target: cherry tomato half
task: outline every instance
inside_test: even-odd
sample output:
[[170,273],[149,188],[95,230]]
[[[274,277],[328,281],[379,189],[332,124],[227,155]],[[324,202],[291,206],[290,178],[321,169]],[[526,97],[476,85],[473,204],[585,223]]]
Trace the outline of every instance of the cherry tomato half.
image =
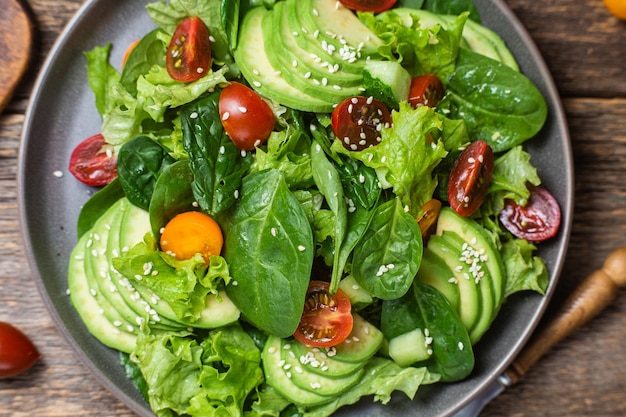
[[4,322],[0,322],[0,379],[13,377],[22,373],[29,369],[41,356],[36,348],[27,336],[22,333],[21,331],[10,324]]
[[391,8],[396,2],[396,0],[340,0],[341,3],[348,8],[359,11],[365,11],[377,13],[384,11]]
[[184,19],[178,23],[166,52],[166,67],[169,74],[174,80],[185,83],[195,81],[203,77],[210,70],[211,60],[211,44],[209,30],[203,21],[198,16],[192,16]]
[[377,145],[381,140],[381,130],[386,127],[390,126],[392,122],[391,114],[387,106],[382,102],[371,97],[355,96],[346,99],[339,104],[333,111],[331,120],[333,129],[336,136],[342,143],[345,148],[351,151],[360,151],[372,146]]
[[181,213],[172,218],[163,229],[160,239],[160,245],[162,250],[171,254],[179,260],[191,259],[195,254],[200,253],[208,264],[211,255],[220,255],[223,244],[223,235],[220,227],[216,221],[208,215],[197,211],[190,211]]
[[69,170],[79,181],[91,186],[102,186],[107,184],[117,177],[117,158],[113,152],[112,146],[106,143],[104,136],[101,134],[96,134],[86,139],[77,146],[73,151],[70,157]]
[[558,232],[561,220],[560,208],[555,198],[545,188],[530,186],[531,193],[526,205],[522,206],[517,205],[514,200],[510,199],[505,200],[505,206],[500,215],[500,220],[505,227],[516,237],[533,242],[538,242],[543,241],[555,236]]
[[411,82],[408,102],[415,108],[421,106],[435,107],[443,98],[444,94],[444,88],[439,78],[433,74],[423,75],[414,77]]
[[239,149],[247,151],[252,150],[265,142],[269,137],[275,125],[275,116],[268,103],[252,89],[240,83],[231,82],[228,86],[224,87],[220,95],[218,107],[221,121],[226,133]]
[[469,216],[477,210],[482,203],[484,199],[490,184],[494,165],[494,156],[492,148],[483,141],[479,140],[470,144],[459,156],[454,165],[449,178],[448,189],[448,198],[450,206],[461,216]]
[[345,340],[352,331],[353,323],[353,318],[351,314],[351,304],[346,294],[339,288],[335,294],[329,293],[329,283],[324,281],[311,281],[307,291],[302,317],[294,335],[296,339],[307,346],[320,347],[328,347],[335,346]]

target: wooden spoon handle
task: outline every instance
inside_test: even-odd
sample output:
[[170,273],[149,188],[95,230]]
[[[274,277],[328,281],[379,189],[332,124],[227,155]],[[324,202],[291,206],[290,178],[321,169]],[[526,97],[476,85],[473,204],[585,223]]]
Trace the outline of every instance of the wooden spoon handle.
[[531,366],[557,343],[593,318],[614,300],[620,287],[626,286],[626,247],[622,247],[611,252],[600,269],[590,274],[567,299],[559,313],[541,331],[534,335],[530,342],[521,352],[506,372],[512,383],[517,382],[527,371]]
[[31,51],[33,47],[33,24],[21,0],[0,0],[0,51],[2,62],[0,69],[0,113],[8,103],[14,92],[19,82],[26,71],[30,61]]

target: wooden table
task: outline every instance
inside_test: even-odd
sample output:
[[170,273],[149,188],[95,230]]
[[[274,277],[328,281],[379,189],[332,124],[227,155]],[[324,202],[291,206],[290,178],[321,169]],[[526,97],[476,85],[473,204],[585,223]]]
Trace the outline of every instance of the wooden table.
[[[548,317],[580,281],[593,270],[600,267],[605,256],[613,249],[626,244],[626,23],[613,18],[603,6],[601,0],[506,0],[524,24],[542,52],[555,79],[567,114],[574,152],[576,182],[573,227],[565,268],[548,311]],[[24,114],[37,72],[57,36],[84,0],[30,0],[38,35],[38,43],[31,67],[0,119],[0,320],[10,321],[30,336],[43,354],[43,359],[29,372],[13,380],[0,380],[0,416],[132,416],[131,412],[100,385],[78,360],[49,317],[32,277],[21,242],[18,217],[16,179],[18,150]],[[484,410],[482,416],[626,416],[626,293],[622,290],[613,304],[591,323],[560,343],[515,386],[501,395]]]

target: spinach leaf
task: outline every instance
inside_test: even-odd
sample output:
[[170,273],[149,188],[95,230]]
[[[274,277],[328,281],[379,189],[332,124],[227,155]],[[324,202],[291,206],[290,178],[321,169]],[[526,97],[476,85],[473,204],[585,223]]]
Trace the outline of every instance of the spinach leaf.
[[190,168],[188,160],[184,159],[175,162],[164,169],[162,173],[157,180],[149,207],[149,214],[152,232],[155,236],[159,236],[161,227],[165,225],[177,214],[196,209],[193,205],[195,201],[191,186],[193,179],[193,174]]
[[469,18],[477,23],[481,23],[481,19],[478,10],[472,0],[425,0],[423,7],[424,9],[437,14],[458,15],[464,12],[469,12]]
[[220,121],[218,107],[220,91],[215,91],[206,97],[183,107],[181,112],[183,139],[183,145],[190,158],[190,164],[194,177],[192,187],[195,198],[201,208],[214,216],[226,210],[235,202],[242,178],[249,168],[253,159],[251,153],[241,152],[227,136]]
[[395,198],[382,204],[375,209],[370,223],[364,235],[354,249],[352,274],[360,285],[374,296],[383,299],[391,299],[400,297],[408,291],[419,267],[423,250],[423,246],[420,229],[414,218],[404,210],[399,198]]
[[162,146],[147,136],[138,136],[125,144],[119,149],[117,167],[119,180],[129,201],[133,204],[145,210],[148,210],[156,182],[161,172],[175,161]]
[[371,209],[377,202],[381,193],[378,176],[373,168],[369,167],[357,160],[348,157],[342,159],[342,163],[337,165],[337,170],[339,171],[346,197],[351,208],[360,206],[366,209]]
[[332,274],[330,288],[330,292],[333,293],[337,290],[343,270],[343,266],[339,265],[340,253],[339,249],[342,245],[346,232],[348,217],[348,213],[342,183],[338,172],[332,163],[328,160],[324,151],[320,145],[314,140],[311,149],[311,161],[313,172],[313,177],[318,188],[325,198],[328,205],[334,216],[334,256]]
[[144,36],[134,48],[129,55],[122,71],[120,82],[129,93],[135,97],[137,96],[137,81],[139,77],[148,73],[153,65],[165,66],[165,51],[166,45],[159,35],[160,29],[155,29]]
[[282,174],[276,170],[271,169],[252,173],[244,178],[241,190],[241,199],[221,218],[225,236],[223,255],[229,266],[234,283],[226,287],[227,294],[248,320],[263,331],[279,337],[289,337],[296,329],[303,311],[304,301],[313,264],[314,248],[312,232],[306,213],[294,195],[288,188]]
[[124,192],[121,186],[119,179],[116,178],[106,186],[94,193],[90,198],[83,206],[79,214],[77,222],[77,234],[78,238],[90,230],[98,218],[99,218],[117,201],[124,196]]
[[221,20],[227,37],[228,45],[231,50],[235,50],[237,46],[237,42],[240,19],[240,12],[241,0],[222,0],[221,5]]
[[475,140],[484,140],[497,152],[507,150],[536,135],[541,129],[547,117],[547,105],[540,91],[527,77],[507,66],[489,58],[460,47],[458,56],[456,70],[448,80],[446,97],[441,104],[442,108],[446,106],[450,112],[447,116],[453,119],[463,119],[466,123],[471,137]]
[[388,340],[416,329],[421,329],[432,342],[430,346],[433,352],[430,358],[415,365],[426,366],[430,372],[441,375],[441,381],[457,381],[466,377],[473,369],[475,360],[471,343],[468,333],[455,310],[438,290],[428,285],[415,281],[411,289],[406,295],[399,299],[384,301],[381,316],[381,330]]

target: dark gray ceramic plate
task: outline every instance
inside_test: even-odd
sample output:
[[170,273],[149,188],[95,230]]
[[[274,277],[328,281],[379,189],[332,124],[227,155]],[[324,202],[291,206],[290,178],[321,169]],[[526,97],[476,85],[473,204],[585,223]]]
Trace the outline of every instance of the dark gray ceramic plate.
[[[86,64],[83,52],[110,42],[114,45],[111,58],[113,65],[120,64],[125,47],[154,27],[145,10],[146,0],[93,0],[87,2],[67,27],[55,45],[38,79],[24,125],[19,171],[19,200],[25,246],[40,291],[53,319],[84,363],[104,386],[140,416],[152,416],[150,409],[127,378],[119,364],[118,353],[103,346],[89,334],[69,302],[66,277],[69,254],[76,241],[75,224],[81,206],[94,191],[75,180],[67,170],[70,153],[81,140],[99,131],[100,121],[86,77]],[[398,395],[385,407],[374,405],[368,400],[339,412],[340,416],[447,416],[458,410],[478,395],[514,358],[539,320],[554,289],[565,255],[570,230],[573,188],[573,169],[569,137],[562,109],[550,75],[534,44],[513,14],[500,0],[475,0],[484,23],[501,35],[518,59],[522,71],[534,81],[547,99],[550,115],[545,127],[537,138],[527,144],[545,184],[560,202],[563,214],[562,228],[558,237],[540,247],[540,255],[546,260],[551,276],[551,285],[545,297],[528,293],[515,296],[507,302],[495,323],[476,348],[477,364],[472,377],[461,383],[423,387],[413,403]]]

